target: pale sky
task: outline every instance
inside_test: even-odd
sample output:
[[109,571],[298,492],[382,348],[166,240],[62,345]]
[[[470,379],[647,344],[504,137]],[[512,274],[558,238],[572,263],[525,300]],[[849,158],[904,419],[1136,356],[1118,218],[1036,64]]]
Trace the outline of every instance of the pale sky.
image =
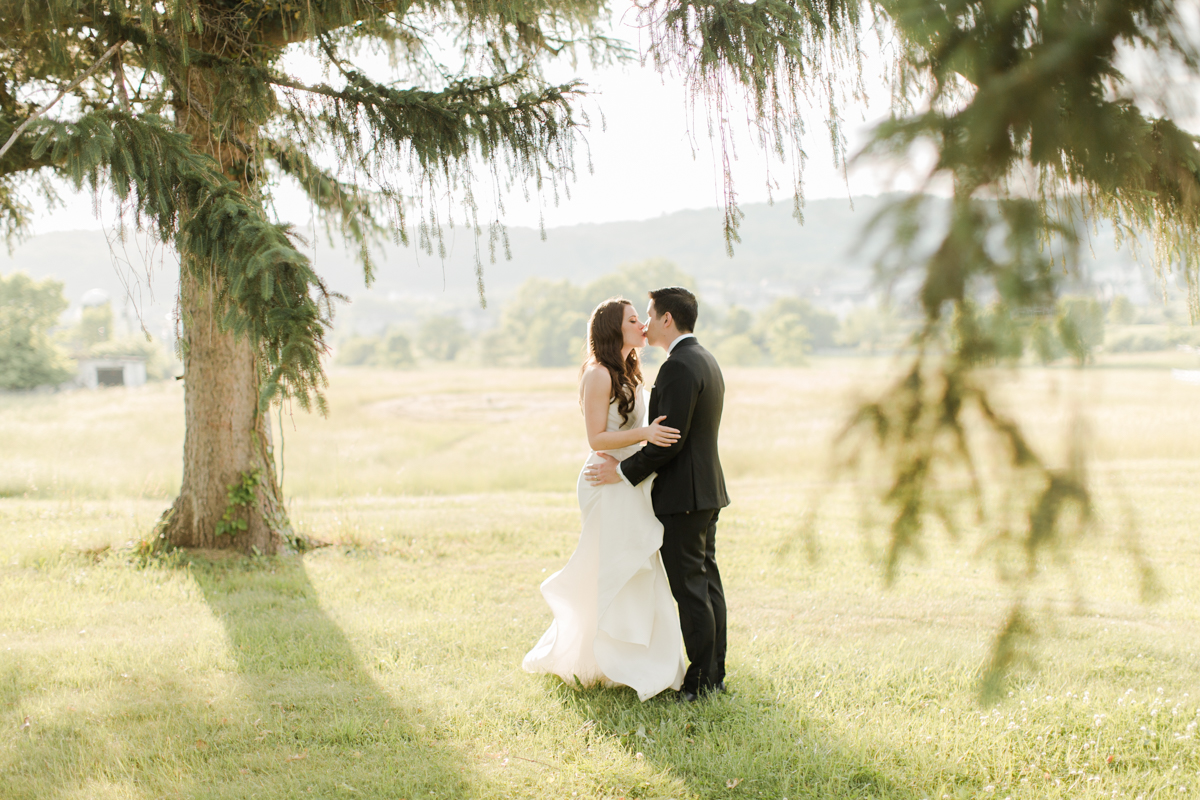
[[[690,119],[685,87],[677,77],[659,75],[652,67],[633,64],[599,69],[563,64],[553,67],[550,77],[557,81],[579,76],[597,94],[584,105],[593,121],[586,139],[595,173],[587,173],[585,147],[577,148],[577,180],[556,208],[551,197],[527,204],[516,191],[507,198],[504,221],[511,226],[537,227],[540,209],[547,227],[622,220],[642,220],[684,209],[718,207],[722,201],[718,155],[709,140],[702,110]],[[821,111],[815,110],[807,126],[811,135],[804,145],[809,157],[805,171],[805,198],[842,197],[909,189],[917,185],[918,169],[890,176],[877,167],[852,169],[848,178],[833,166]],[[33,234],[66,229],[96,229],[112,223],[114,215],[110,208],[97,220],[91,196],[64,194],[68,207],[51,212],[40,211],[35,219]],[[742,204],[767,201],[767,158],[743,135],[734,169],[739,200]],[[864,140],[871,123],[887,111],[886,96],[881,84],[868,87],[872,101],[871,108],[847,110],[845,127],[852,153]],[[311,218],[305,199],[298,194],[278,193],[276,209],[287,221],[304,224]],[[626,22],[633,20],[629,0],[617,0],[614,24],[617,35],[638,47],[638,31]],[[791,203],[790,166],[772,168],[779,185],[774,194],[776,202]],[[603,113],[607,128],[601,129],[599,111]],[[868,64],[867,76],[880,72]]]

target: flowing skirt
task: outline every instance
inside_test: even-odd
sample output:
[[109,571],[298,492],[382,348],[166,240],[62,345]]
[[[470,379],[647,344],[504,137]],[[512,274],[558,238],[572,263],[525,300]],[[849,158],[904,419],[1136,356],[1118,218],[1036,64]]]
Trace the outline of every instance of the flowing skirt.
[[[678,613],[659,554],[663,527],[654,515],[651,500],[652,476],[634,488],[623,482],[593,488],[581,472],[576,486],[582,518],[581,535],[576,549],[563,569],[547,578],[540,587],[555,620],[523,661],[525,671],[555,674],[571,685],[622,685],[634,688],[642,702],[668,688],[679,689],[686,669]],[[600,460],[593,453],[583,467]]]

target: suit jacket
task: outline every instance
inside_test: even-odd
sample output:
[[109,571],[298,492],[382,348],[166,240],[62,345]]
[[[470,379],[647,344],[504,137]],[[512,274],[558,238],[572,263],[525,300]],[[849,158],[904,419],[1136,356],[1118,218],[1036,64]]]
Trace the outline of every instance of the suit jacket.
[[723,406],[724,383],[722,374],[714,357],[692,337],[679,342],[660,369],[649,400],[649,420],[665,415],[663,424],[680,430],[680,439],[668,448],[650,444],[621,463],[621,472],[631,484],[637,485],[652,473],[657,472],[652,494],[654,510],[658,516],[694,511],[724,508],[729,502],[718,453],[717,441]]

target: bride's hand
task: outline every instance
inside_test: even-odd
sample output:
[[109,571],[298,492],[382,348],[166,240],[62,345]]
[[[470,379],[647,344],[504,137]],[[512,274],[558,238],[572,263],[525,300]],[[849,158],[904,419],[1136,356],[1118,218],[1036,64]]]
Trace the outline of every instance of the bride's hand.
[[678,429],[659,424],[667,417],[665,415],[657,417],[647,428],[647,435],[646,439],[647,443],[662,447],[669,447],[680,439],[680,433]]

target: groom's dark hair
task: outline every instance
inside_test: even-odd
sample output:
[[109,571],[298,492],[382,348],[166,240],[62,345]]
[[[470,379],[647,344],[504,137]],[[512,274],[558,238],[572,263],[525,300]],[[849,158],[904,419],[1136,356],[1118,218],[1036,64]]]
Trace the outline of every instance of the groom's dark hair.
[[660,318],[665,313],[670,312],[676,326],[682,333],[691,333],[694,329],[698,314],[698,306],[696,296],[686,289],[681,287],[665,287],[648,292],[653,301],[656,317]]

